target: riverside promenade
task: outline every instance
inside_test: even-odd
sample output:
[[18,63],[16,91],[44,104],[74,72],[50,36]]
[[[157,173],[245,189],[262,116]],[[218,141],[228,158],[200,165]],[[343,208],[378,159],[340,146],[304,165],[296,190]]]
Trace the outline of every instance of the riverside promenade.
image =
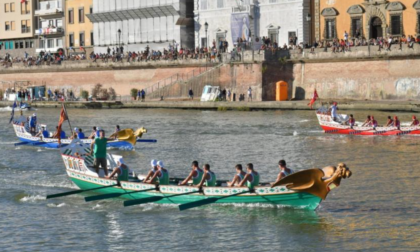
[[[65,102],[66,106],[70,108],[103,109],[154,109],[158,108],[163,109],[180,109],[203,110],[212,110],[227,111],[231,110],[242,111],[267,110],[312,110],[308,106],[308,100],[299,101],[265,102],[213,102],[187,101],[175,100],[177,101],[151,101],[139,102],[135,101],[125,102],[115,101],[93,102]],[[348,111],[359,110],[383,111],[406,112],[420,112],[420,101],[365,101],[343,100],[337,100],[339,109]],[[30,104],[35,108],[59,108],[62,102],[45,101],[37,101]],[[333,100],[322,100],[316,102],[313,110],[320,107],[321,105],[328,106]],[[0,107],[12,106],[13,102],[0,101]]]

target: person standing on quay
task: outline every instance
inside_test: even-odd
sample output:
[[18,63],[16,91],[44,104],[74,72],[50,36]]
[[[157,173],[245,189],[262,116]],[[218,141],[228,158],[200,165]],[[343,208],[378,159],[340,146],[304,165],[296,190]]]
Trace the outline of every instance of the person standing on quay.
[[248,92],[248,102],[251,101],[252,103],[252,90],[250,86],[247,92]]
[[108,139],[106,137],[105,139],[105,134],[104,130],[100,130],[99,133],[99,137],[95,138],[93,142],[92,140],[90,155],[92,155],[93,153],[94,159],[94,167],[99,176],[99,167],[100,165],[102,169],[104,169],[105,176],[108,176],[107,161],[106,157],[107,153],[107,152],[106,148]]

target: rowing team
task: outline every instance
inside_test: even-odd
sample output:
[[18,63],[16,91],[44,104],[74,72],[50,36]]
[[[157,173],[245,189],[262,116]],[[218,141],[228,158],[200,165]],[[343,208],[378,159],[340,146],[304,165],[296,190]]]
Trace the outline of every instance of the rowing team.
[[[187,178],[186,178],[178,185],[187,185],[190,180],[192,180],[192,184],[198,187],[207,186],[211,186],[213,187],[217,185],[216,174],[210,170],[210,164],[204,164],[202,170],[199,165],[198,161],[193,161],[190,169],[192,169]],[[229,187],[237,186],[239,187],[246,186],[251,189],[259,185],[260,177],[259,173],[255,171],[252,163],[248,163],[246,168],[248,172],[244,172],[241,164],[235,165],[236,173],[231,182],[226,182]],[[169,171],[164,167],[164,163],[161,161],[152,160],[151,163],[152,168],[143,181],[143,183],[165,185],[169,185]],[[115,178],[119,181],[128,181],[129,168],[124,162],[123,158],[120,158],[117,163],[117,166],[110,175],[107,175],[106,178]],[[285,160],[280,160],[278,164],[280,171],[275,182],[272,184],[276,183],[285,177],[293,173],[293,171],[286,166]]]
[[[391,116],[388,116],[387,124],[383,127],[395,127],[399,130],[401,125],[400,121],[396,115],[392,120]],[[378,123],[375,119],[373,115],[368,115],[366,121],[360,126],[365,127],[371,127],[375,128],[378,127]],[[410,127],[415,126],[419,126],[420,124],[419,120],[417,119],[415,115],[412,116],[412,121],[410,125]],[[348,123],[352,129],[354,125],[355,127],[355,122],[356,122],[352,114],[350,114],[349,117]]]
[[[76,127],[73,132],[73,136],[67,137],[70,139],[86,139],[85,135],[82,129]],[[55,138],[58,139],[60,135],[60,139],[65,139],[67,138],[66,134],[64,130],[59,130],[59,126],[56,126],[56,131],[52,134],[51,138]],[[90,139],[94,139],[100,136],[100,131],[102,131],[103,130],[99,127],[94,126],[91,133],[87,138]],[[48,131],[45,126],[42,126],[40,130],[35,136],[36,137],[43,137],[48,138],[50,137],[50,133]],[[115,139],[117,138],[117,135],[120,130],[120,126],[116,125],[115,131],[114,131],[110,137],[110,138]]]

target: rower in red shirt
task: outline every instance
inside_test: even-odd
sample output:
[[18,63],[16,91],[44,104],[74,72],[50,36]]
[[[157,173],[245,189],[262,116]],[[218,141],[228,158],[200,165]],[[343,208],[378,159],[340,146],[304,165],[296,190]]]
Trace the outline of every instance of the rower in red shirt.
[[375,121],[373,114],[371,117],[370,126],[374,127],[372,128],[375,129],[378,125],[378,124],[376,120]]
[[394,121],[393,126],[396,127],[399,131],[400,129],[400,122],[397,116],[394,116]]
[[356,121],[355,120],[352,113],[351,115],[350,113],[350,117],[348,121],[349,124],[351,129],[353,129],[354,126]]
[[416,116],[413,115],[412,118],[412,122],[410,126],[419,126],[419,123],[420,125],[418,118],[417,120]]

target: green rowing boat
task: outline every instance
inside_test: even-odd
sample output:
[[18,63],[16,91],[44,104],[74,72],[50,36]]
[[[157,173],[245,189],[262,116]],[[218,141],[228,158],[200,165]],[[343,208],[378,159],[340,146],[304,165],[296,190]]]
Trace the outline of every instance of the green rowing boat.
[[[89,146],[76,139],[69,145],[60,149],[63,161],[66,167],[66,171],[70,179],[81,189],[80,192],[87,190],[100,194],[105,194],[145,203],[152,202],[163,204],[190,204],[198,201],[221,204],[266,204],[298,208],[304,209],[315,210],[331,189],[339,185],[342,178],[346,178],[352,176],[349,170],[343,163],[336,167],[329,167],[322,169],[311,169],[298,172],[288,176],[277,184],[257,186],[251,191],[246,187],[229,187],[225,186],[207,187],[200,188],[193,186],[180,186],[174,183],[169,185],[164,185],[158,186],[141,182],[134,173],[130,171],[130,177],[129,181],[122,181],[119,183],[114,179],[106,179],[102,170],[99,175],[92,169],[93,161],[93,157],[85,155],[89,152]],[[107,158],[109,167],[116,167],[116,162],[121,156],[108,154]],[[123,204],[128,206],[133,204]]]

